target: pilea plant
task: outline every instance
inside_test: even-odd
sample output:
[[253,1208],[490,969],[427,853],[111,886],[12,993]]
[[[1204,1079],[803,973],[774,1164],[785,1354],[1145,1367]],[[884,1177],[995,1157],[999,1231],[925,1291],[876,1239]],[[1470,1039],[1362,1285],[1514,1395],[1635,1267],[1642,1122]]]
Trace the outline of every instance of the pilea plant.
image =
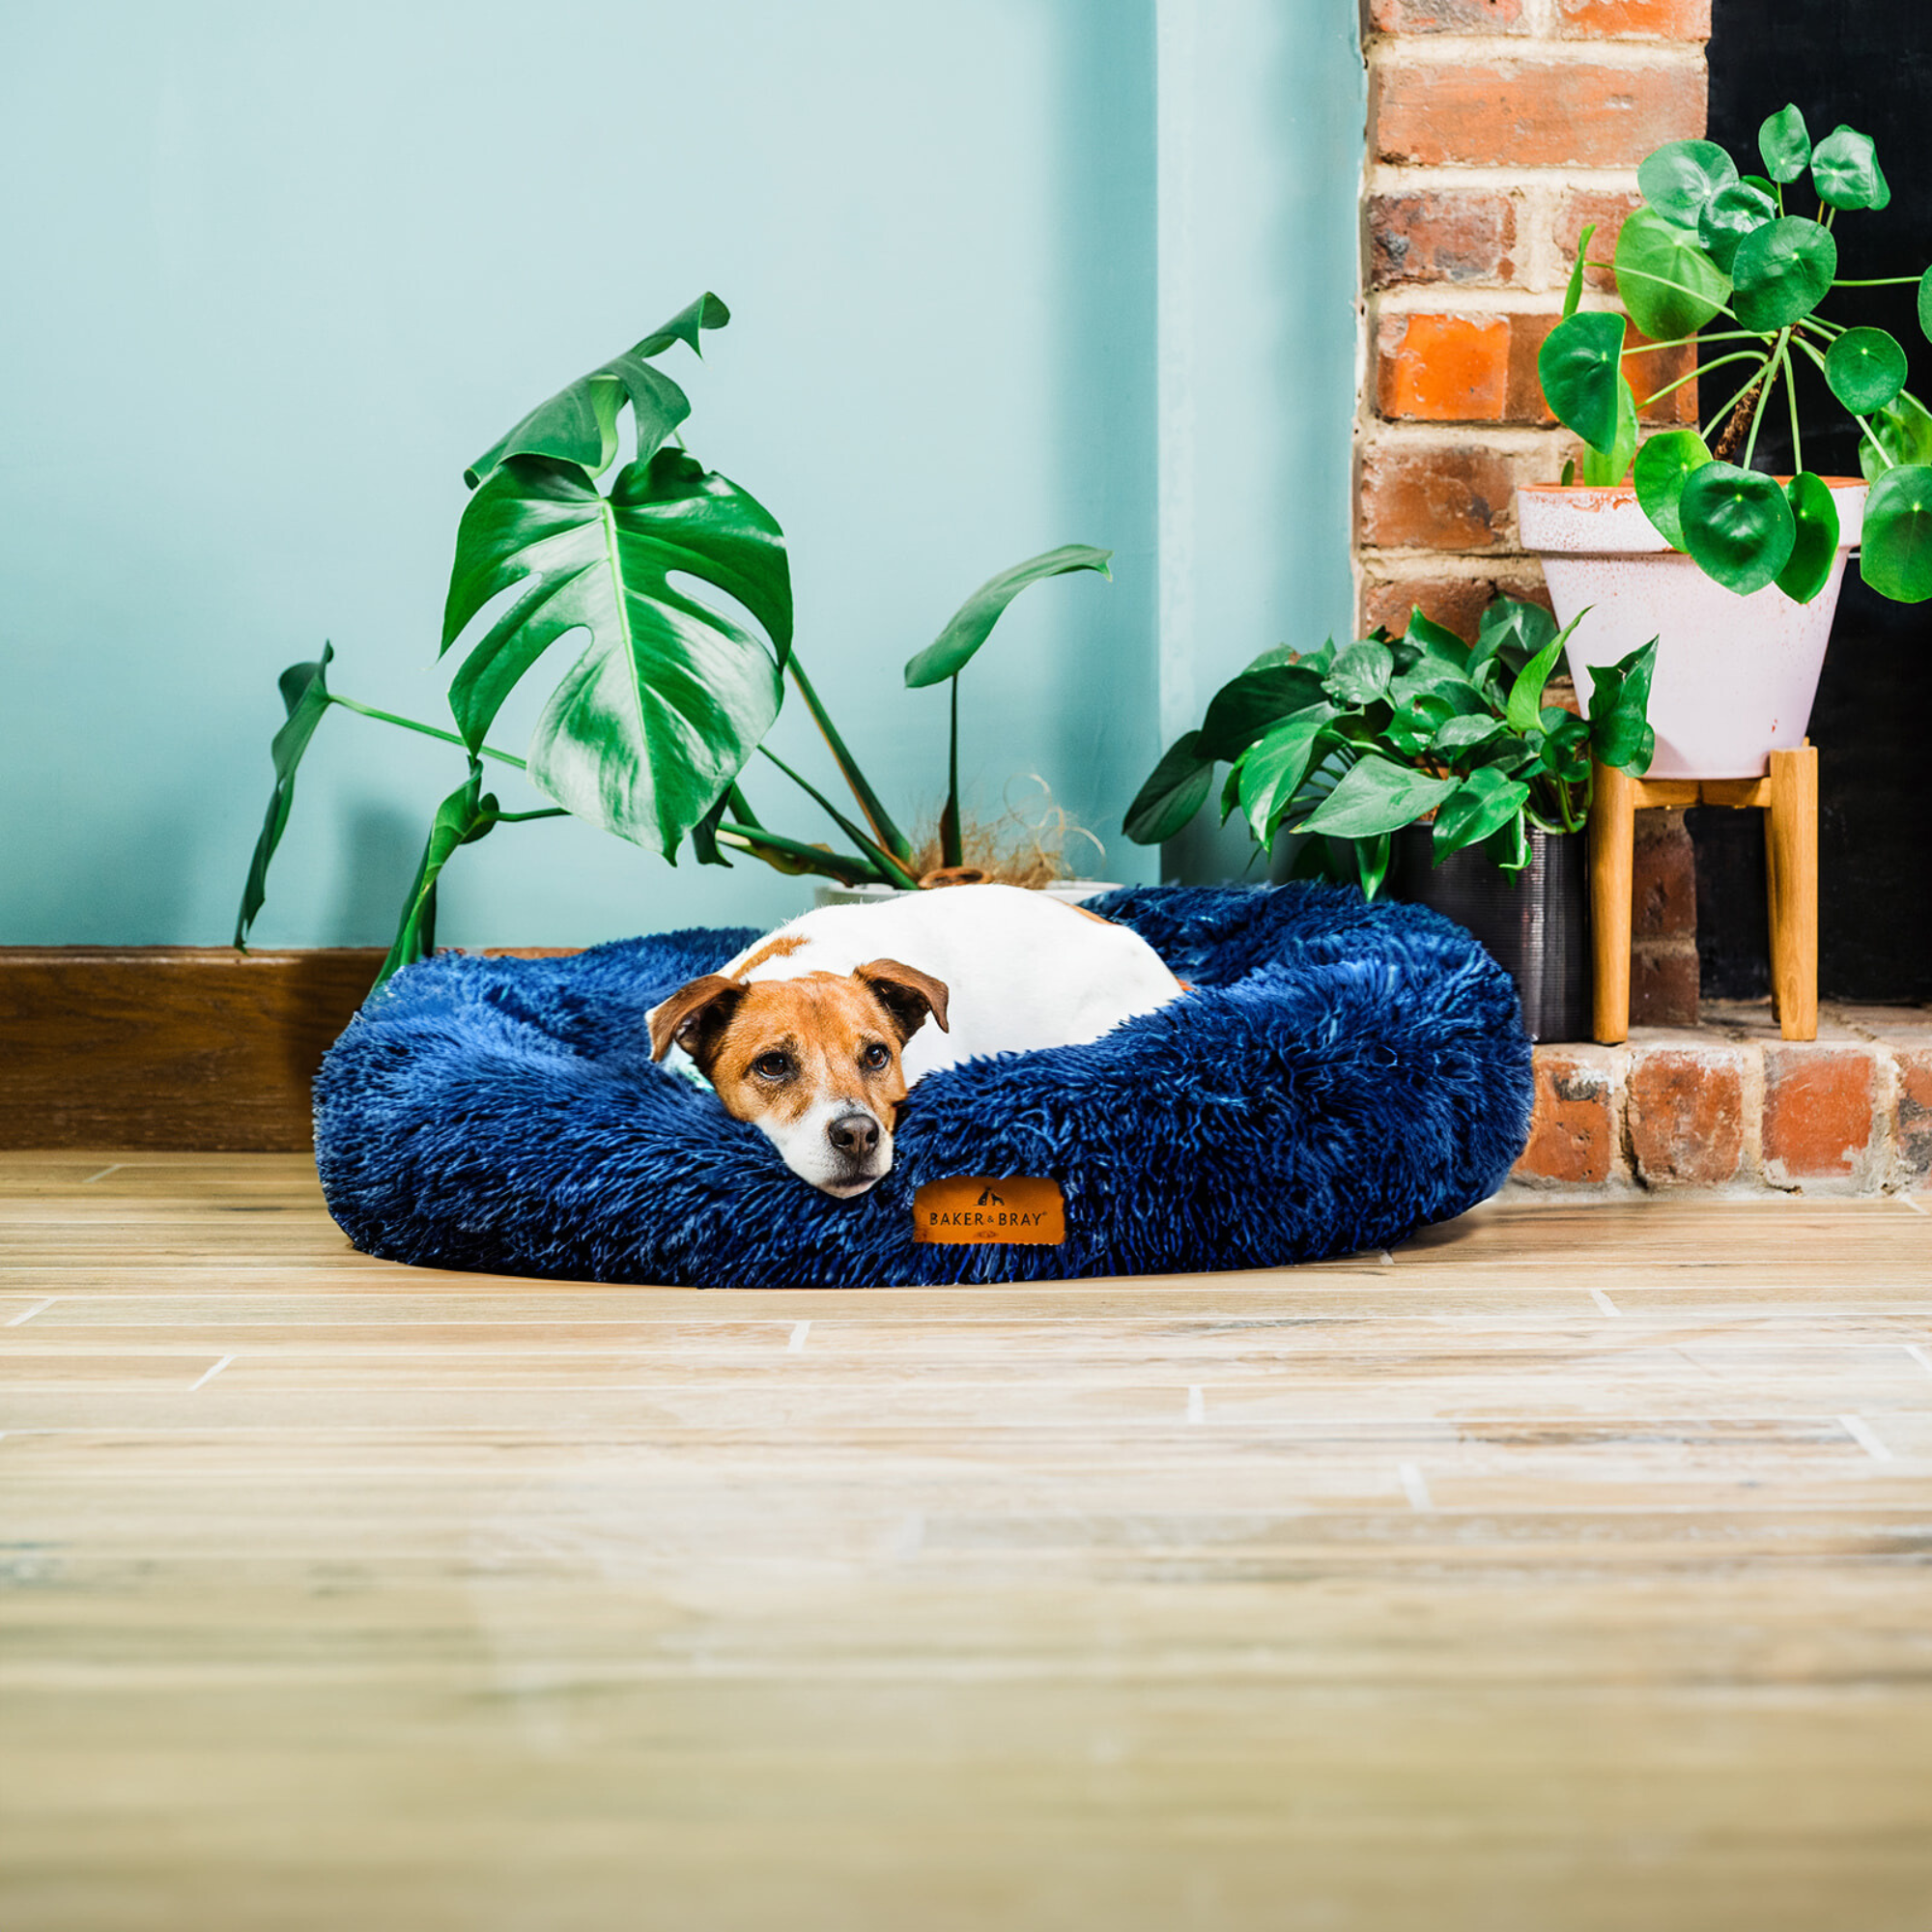
[[1501,598],[1490,605],[1473,646],[1415,611],[1403,637],[1378,632],[1339,649],[1332,640],[1304,655],[1283,646],[1264,653],[1215,694],[1200,728],[1184,734],[1164,755],[1128,810],[1123,829],[1137,842],[1152,845],[1175,836],[1208,799],[1217,763],[1230,766],[1220,796],[1223,823],[1237,808],[1264,850],[1283,829],[1311,836],[1296,861],[1296,872],[1354,881],[1373,898],[1388,871],[1390,834],[1434,812],[1433,850],[1436,860],[1482,840],[1504,870],[1520,870],[1530,862],[1529,829],[1574,833],[1583,825],[1592,801],[1592,760],[1640,774],[1650,763],[1655,740],[1646,719],[1656,639],[1596,675],[1588,720],[1542,700],[1568,636],[1540,607]]
[[[748,854],[787,872],[916,888],[915,847],[853,758],[793,649],[793,610],[784,537],[774,516],[738,484],[698,463],[676,433],[691,412],[687,394],[654,361],[680,342],[701,355],[701,335],[729,322],[725,303],[708,292],[653,333],[533,409],[464,473],[472,494],[459,525],[442,625],[443,655],[469,638],[448,687],[454,732],[365,704],[327,688],[333,648],[280,674],[286,719],[270,748],[276,781],[244,887],[234,942],[241,949],[265,901],[269,867],[289,820],[297,771],[322,719],[333,706],[452,744],[467,755],[466,779],[440,803],[381,979],[433,950],[438,880],[453,854],[503,824],[573,815],[674,858],[687,835],[700,863],[728,865],[725,850]],[[1049,577],[1084,570],[1109,576],[1110,551],[1071,544],[1025,560],[983,583],[903,670],[908,688],[951,684],[948,780],[936,844],[943,867],[963,859],[958,769],[958,678],[1019,591]],[[739,777],[757,753],[822,810],[850,843],[839,850],[767,829],[747,801]],[[855,820],[761,742],[778,716],[787,678],[812,717],[858,809]],[[560,639],[581,639],[538,719],[526,758],[485,742],[508,696]],[[483,787],[485,759],[519,770],[553,805],[513,812]],[[672,579],[720,591],[756,621],[761,637]],[[596,480],[616,462],[624,409],[630,409],[636,451],[606,491]]]
[[[1932,598],[1932,416],[1908,389],[1905,349],[1883,327],[1845,327],[1817,313],[1831,290],[1917,283],[1918,325],[1932,338],[1932,269],[1920,276],[1841,279],[1835,224],[1840,212],[1884,210],[1891,196],[1869,137],[1842,125],[1813,146],[1799,108],[1790,104],[1762,123],[1758,143],[1765,174],[1743,174],[1723,148],[1704,140],[1669,142],[1647,157],[1637,173],[1644,205],[1625,221],[1609,265],[1630,318],[1653,342],[1627,351],[1624,316],[1579,306],[1591,227],[1582,234],[1561,321],[1542,345],[1538,369],[1549,409],[1587,444],[1583,481],[1614,484],[1631,475],[1640,506],[1662,535],[1726,588],[1746,594],[1775,583],[1795,601],[1809,602],[1828,582],[1839,536],[1838,511],[1824,479],[1804,469],[1796,377],[1798,361],[1809,363],[1861,430],[1861,465],[1871,485],[1862,518],[1861,575],[1883,596],[1907,603]],[[1725,368],[1744,371],[1737,388],[1698,429],[1664,430],[1636,446],[1638,412],[1688,382]],[[1737,345],[1639,403],[1622,371],[1625,356],[1690,344],[1718,319],[1734,326],[1700,336],[1705,345]],[[1780,386],[1790,414],[1796,476],[1785,485],[1751,469],[1760,427]],[[1789,209],[1786,194],[1809,174],[1811,213]]]

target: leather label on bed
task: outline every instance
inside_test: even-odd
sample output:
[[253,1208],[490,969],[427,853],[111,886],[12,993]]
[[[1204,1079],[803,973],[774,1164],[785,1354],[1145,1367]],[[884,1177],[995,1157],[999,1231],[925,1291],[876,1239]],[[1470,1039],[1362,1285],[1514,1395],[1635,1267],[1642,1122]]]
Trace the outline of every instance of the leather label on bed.
[[915,1240],[923,1243],[957,1244],[1061,1244],[1065,1237],[1064,1194],[1057,1179],[1038,1178],[992,1179],[981,1177],[959,1177],[928,1182],[917,1189],[914,1209]]

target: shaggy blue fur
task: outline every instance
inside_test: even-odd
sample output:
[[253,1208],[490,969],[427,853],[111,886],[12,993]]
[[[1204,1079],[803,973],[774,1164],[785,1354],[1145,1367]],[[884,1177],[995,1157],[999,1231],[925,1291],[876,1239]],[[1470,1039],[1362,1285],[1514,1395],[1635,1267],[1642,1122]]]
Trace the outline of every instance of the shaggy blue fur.
[[[361,1250],[422,1265],[576,1279],[725,1287],[843,1287],[1264,1267],[1397,1244],[1421,1226],[1458,1214],[1498,1188],[1525,1143],[1531,1099],[1531,1058],[1511,979],[1461,928],[1418,905],[1364,903],[1352,889],[1292,885],[1276,889],[1126,888],[1094,907],[1142,932],[1195,993],[1090,1045],[978,1061],[927,1078],[902,1108],[893,1172],[857,1201],[834,1201],[793,1176],[758,1128],[728,1119],[712,1094],[651,1065],[644,1013],[684,980],[717,968],[756,935],[746,929],[692,930],[607,945],[571,958],[526,961],[445,955],[411,968],[370,1002],[331,1050],[315,1085],[317,1156],[330,1212]],[[1067,1237],[1063,1247],[915,1245],[912,1197],[925,1179],[980,1175],[1057,1177],[1065,1190]]]

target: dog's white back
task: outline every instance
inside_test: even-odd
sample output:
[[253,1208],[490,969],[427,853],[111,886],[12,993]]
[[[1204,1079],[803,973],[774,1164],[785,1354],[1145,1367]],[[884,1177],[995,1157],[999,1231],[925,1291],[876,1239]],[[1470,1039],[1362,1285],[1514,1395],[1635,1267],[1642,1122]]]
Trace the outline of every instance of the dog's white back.
[[[927,1021],[905,1046],[901,1058],[907,1083],[977,1056],[1090,1042],[1128,1019],[1156,1010],[1180,995],[1180,984],[1141,936],[1037,893],[1000,884],[949,887],[872,904],[817,908],[766,936],[721,970],[749,983],[823,973],[845,974],[881,957],[901,961],[943,981],[950,990],[949,1032]],[[778,951],[774,943],[796,937],[804,944]],[[769,955],[745,972],[742,965],[762,952]]]

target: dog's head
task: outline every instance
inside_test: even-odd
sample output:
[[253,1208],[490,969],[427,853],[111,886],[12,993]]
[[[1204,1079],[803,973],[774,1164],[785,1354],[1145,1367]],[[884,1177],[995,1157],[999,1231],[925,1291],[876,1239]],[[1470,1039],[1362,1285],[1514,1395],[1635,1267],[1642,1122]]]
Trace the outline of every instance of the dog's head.
[[710,1081],[728,1113],[766,1131],[793,1171],[824,1192],[845,1199],[865,1192],[890,1169],[896,1112],[907,1092],[900,1051],[928,1017],[946,1032],[948,988],[934,978],[892,959],[878,959],[845,976],[822,972],[747,982],[713,974],[687,983],[647,1014],[654,1060],[662,1060],[674,1044],[684,1050]]

